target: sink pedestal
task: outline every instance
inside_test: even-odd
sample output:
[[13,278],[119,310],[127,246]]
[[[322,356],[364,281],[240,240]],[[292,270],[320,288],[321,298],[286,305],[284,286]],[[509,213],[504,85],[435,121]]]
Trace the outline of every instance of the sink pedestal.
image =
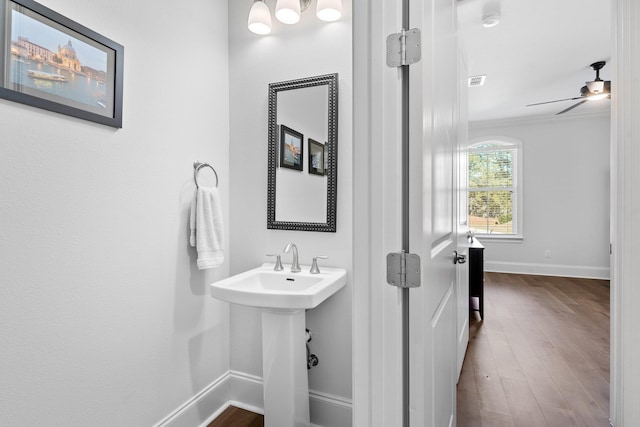
[[314,308],[343,288],[347,281],[347,271],[340,268],[323,267],[321,273],[311,273],[311,267],[302,265],[302,271],[295,273],[287,271],[274,270],[274,264],[266,264],[211,284],[210,289],[212,297],[228,302],[262,309],[262,338],[265,422],[265,427],[308,427],[310,423],[309,398],[306,353],[305,310]]
[[310,427],[308,382],[306,360],[305,310],[271,310],[265,309],[262,313],[262,333],[265,427]]

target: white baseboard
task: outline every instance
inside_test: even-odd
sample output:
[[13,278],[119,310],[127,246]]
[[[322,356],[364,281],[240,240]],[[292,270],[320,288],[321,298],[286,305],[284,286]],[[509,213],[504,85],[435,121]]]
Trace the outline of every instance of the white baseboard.
[[225,373],[186,402],[154,426],[155,427],[181,427],[206,426],[229,406],[229,394],[230,390],[229,377],[229,373]]
[[310,404],[310,411],[312,427],[348,427],[352,426],[352,400],[343,398],[339,396],[323,393],[316,391],[310,390],[309,394]]
[[[191,427],[196,426],[205,427],[231,405],[236,407],[264,415],[263,382],[261,377],[237,371],[228,371],[153,427]],[[311,427],[350,427],[352,423],[352,401],[341,397],[311,390],[309,393],[311,418],[312,422]]]
[[490,261],[485,260],[484,265],[484,270],[488,272],[494,272],[522,274],[568,277],[610,280],[610,271],[609,267],[599,267],[566,265],[548,264],[532,263],[525,263]]
[[262,377],[237,371],[230,371],[229,375],[230,379],[230,400],[232,405],[255,413],[264,414],[263,381]]
[[[311,390],[309,391],[310,409],[312,427],[350,427],[352,424],[352,401],[338,396]],[[230,395],[231,405],[257,413],[264,414],[263,386],[262,377],[235,371],[231,371],[229,376],[231,392]]]

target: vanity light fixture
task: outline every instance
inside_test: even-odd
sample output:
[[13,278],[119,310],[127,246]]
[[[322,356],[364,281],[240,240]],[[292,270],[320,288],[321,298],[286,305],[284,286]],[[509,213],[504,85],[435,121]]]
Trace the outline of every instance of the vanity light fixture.
[[248,20],[248,29],[255,34],[264,35],[271,33],[271,17],[269,8],[263,0],[255,0],[250,10]]
[[[255,0],[250,10],[248,20],[248,29],[256,34],[263,35],[270,34],[272,25],[270,10],[265,0]],[[285,24],[295,24],[299,22],[301,14],[310,6],[312,0],[277,0],[275,6],[275,16],[277,20]],[[340,19],[342,15],[342,0],[317,0],[316,15],[321,21],[331,22]]]
[[316,16],[321,20],[328,22],[332,22],[340,19],[342,14],[342,4],[341,0],[318,0],[317,5],[316,12]]
[[[285,24],[295,24],[299,22],[302,10],[307,8],[311,0],[277,0],[275,10],[275,15],[277,19],[281,22]],[[305,3],[304,5],[301,3]]]

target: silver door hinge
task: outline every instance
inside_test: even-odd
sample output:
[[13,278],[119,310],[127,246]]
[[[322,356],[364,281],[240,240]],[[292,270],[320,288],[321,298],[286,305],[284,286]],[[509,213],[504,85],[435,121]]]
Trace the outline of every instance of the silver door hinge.
[[389,253],[387,256],[387,283],[393,286],[404,288],[413,288],[421,286],[421,276],[420,257],[416,254],[408,254],[403,251],[399,253]]
[[389,67],[396,67],[414,64],[421,60],[421,34],[419,29],[414,28],[409,30],[403,30],[399,33],[392,34],[387,37],[387,55],[386,62]]

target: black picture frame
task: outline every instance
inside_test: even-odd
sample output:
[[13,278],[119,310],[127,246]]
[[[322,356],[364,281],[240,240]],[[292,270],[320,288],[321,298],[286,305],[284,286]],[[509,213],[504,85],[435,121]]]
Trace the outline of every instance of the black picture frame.
[[324,176],[326,173],[325,163],[326,165],[325,156],[325,145],[310,138],[308,140],[308,173],[311,174]]
[[123,46],[32,0],[0,0],[0,98],[117,128],[122,128],[123,69],[124,50]]
[[280,166],[286,168],[302,171],[304,163],[304,138],[303,134],[292,129],[284,125],[280,125]]

